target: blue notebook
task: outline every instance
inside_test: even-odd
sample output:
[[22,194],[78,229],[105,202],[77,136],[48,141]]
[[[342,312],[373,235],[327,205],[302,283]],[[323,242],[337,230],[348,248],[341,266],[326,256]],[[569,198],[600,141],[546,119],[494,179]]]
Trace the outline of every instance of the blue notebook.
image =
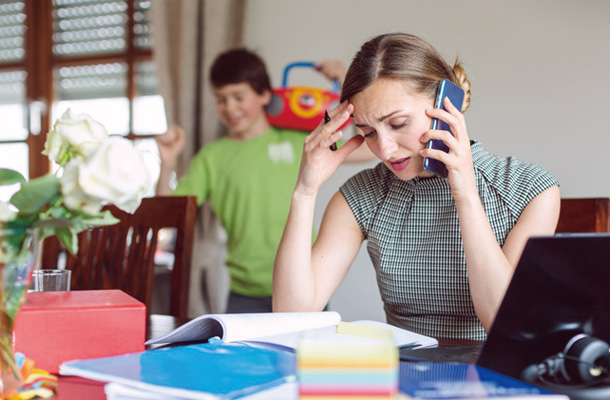
[[296,379],[296,359],[294,353],[252,347],[236,344],[229,344],[218,341],[208,343],[162,348],[141,352],[101,358],[69,361],[61,365],[60,370],[61,375],[73,375],[100,381],[119,383],[145,391],[188,399],[234,399],[276,386]]
[[518,399],[569,400],[567,396],[553,393],[535,386],[473,364],[453,363],[418,362],[401,362],[399,374],[399,391],[411,397],[422,400],[471,399],[494,398]]

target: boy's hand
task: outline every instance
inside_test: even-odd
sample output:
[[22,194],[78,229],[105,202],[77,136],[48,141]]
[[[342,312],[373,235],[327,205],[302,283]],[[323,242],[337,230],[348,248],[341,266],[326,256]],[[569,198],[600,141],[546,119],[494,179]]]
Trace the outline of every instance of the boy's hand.
[[326,77],[331,81],[336,79],[340,87],[342,87],[345,78],[346,70],[344,64],[339,60],[323,60],[315,64],[314,68]]
[[171,125],[168,129],[168,131],[162,135],[157,136],[155,139],[159,149],[159,153],[162,165],[163,166],[172,167],[176,166],[180,155],[185,145],[185,134],[183,129],[177,125]]

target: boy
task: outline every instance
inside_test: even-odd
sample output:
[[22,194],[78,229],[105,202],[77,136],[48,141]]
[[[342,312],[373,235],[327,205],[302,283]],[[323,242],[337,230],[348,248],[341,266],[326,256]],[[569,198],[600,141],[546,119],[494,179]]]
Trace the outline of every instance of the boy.
[[[273,128],[268,123],[264,108],[271,98],[271,86],[264,62],[253,52],[240,48],[220,54],[211,67],[210,78],[216,100],[216,111],[228,129],[228,135],[218,139],[203,147],[192,160],[185,176],[181,178],[174,192],[177,195],[196,195],[199,205],[207,200],[226,231],[228,252],[226,262],[230,277],[230,294],[226,312],[271,312],[272,271],[276,252],[286,222],[300,163],[305,133]],[[174,171],[184,144],[184,133],[181,128],[174,126],[157,139],[162,162],[157,195],[167,195],[172,193],[168,183],[170,175]],[[330,61],[318,64],[316,69],[331,79],[336,78],[341,84],[344,74],[343,64]],[[366,155],[354,161],[371,159]]]

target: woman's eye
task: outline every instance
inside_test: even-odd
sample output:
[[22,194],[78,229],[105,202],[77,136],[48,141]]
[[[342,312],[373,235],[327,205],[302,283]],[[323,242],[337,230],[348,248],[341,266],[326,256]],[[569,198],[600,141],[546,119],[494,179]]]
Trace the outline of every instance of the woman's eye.
[[399,129],[403,128],[407,125],[407,121],[397,124],[391,124],[392,129],[396,130]]
[[376,131],[370,131],[372,132],[363,133],[364,138],[369,138],[373,136],[375,133],[376,135]]

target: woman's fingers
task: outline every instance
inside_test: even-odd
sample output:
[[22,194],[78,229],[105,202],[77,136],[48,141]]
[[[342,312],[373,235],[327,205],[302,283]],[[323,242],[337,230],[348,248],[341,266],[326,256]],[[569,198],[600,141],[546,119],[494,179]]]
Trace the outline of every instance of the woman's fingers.
[[307,142],[311,145],[326,147],[328,147],[337,141],[342,135],[342,133],[339,129],[350,117],[353,111],[353,105],[349,104],[347,100],[332,110],[328,111],[328,115],[330,118],[326,123],[323,119],[316,129],[309,135]]
[[346,100],[333,109],[328,111],[328,114],[331,120],[323,125],[330,125],[331,127],[331,123],[334,123],[334,130],[338,129],[344,123],[349,119],[353,111],[353,105]]
[[464,168],[471,163],[470,141],[467,132],[465,120],[463,115],[451,102],[448,98],[444,98],[444,105],[447,110],[437,109],[430,109],[426,110],[427,115],[432,118],[437,118],[445,122],[450,126],[451,132],[444,130],[428,130],[422,137],[423,144],[431,140],[442,140],[449,149],[448,153],[441,150],[429,149],[425,149],[420,152],[422,156],[436,159],[446,164],[449,171]]

